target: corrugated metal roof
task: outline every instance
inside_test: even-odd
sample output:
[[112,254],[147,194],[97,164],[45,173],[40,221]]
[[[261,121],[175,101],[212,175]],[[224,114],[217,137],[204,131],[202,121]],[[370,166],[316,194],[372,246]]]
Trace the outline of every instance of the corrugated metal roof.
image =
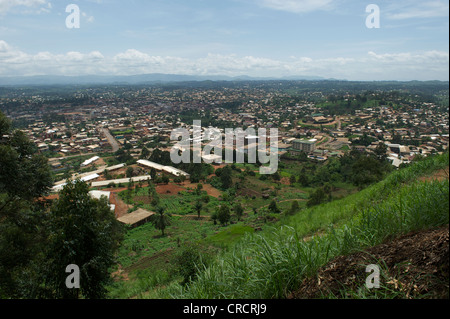
[[107,169],[105,170],[110,171],[114,170],[119,169],[125,166],[127,164],[122,163],[124,164],[120,164],[113,166],[105,168]]
[[158,170],[163,170],[164,166],[164,165],[159,164],[146,160],[138,160],[137,163],[148,167],[157,169]]
[[[112,183],[114,184],[127,183],[131,180],[130,179],[131,178],[124,178],[120,179],[110,180],[104,181],[94,182],[90,185],[93,187],[99,187],[106,186]],[[152,178],[148,175],[144,175],[146,176],[132,177],[131,179],[134,182],[143,181],[151,179]]]
[[155,213],[140,208],[140,209],[137,210],[131,213],[130,213],[118,218],[119,221],[126,224],[131,225],[133,225],[148,218],[153,215],[155,215]]
[[166,166],[159,164],[146,160],[138,160],[137,163],[151,168],[155,168],[157,170],[164,171],[177,176],[183,175],[186,176],[190,176],[189,174],[181,170],[175,168],[171,166]]
[[87,160],[80,165],[82,166],[86,166],[98,160],[99,158],[100,160],[100,157],[96,156],[94,157],[93,157]]

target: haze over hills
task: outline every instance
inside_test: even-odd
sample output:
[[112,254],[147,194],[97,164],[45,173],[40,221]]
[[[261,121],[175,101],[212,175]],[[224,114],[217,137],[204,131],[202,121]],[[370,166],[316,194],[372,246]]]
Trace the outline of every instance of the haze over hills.
[[195,81],[244,81],[279,80],[331,80],[316,76],[292,76],[279,78],[273,77],[265,77],[237,76],[236,77],[217,75],[187,75],[167,74],[156,73],[152,74],[146,74],[126,76],[105,76],[95,75],[73,76],[56,76],[50,75],[28,76],[0,77],[0,85],[4,86],[23,85],[29,85],[84,84],[136,84],[151,83],[172,82]]

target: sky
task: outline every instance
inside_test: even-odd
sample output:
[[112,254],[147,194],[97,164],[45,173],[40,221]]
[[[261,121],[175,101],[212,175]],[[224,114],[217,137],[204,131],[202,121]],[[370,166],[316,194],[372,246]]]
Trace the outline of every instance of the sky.
[[[310,76],[360,81],[409,80],[449,80],[449,0],[420,1],[416,0],[129,0],[0,0],[0,76],[61,75],[130,75],[151,73],[272,77]],[[66,8],[73,3],[80,9],[80,28],[69,28],[73,15],[72,11],[66,12]],[[369,28],[367,22],[376,22],[376,12],[365,10],[372,3],[379,9],[379,27]]]

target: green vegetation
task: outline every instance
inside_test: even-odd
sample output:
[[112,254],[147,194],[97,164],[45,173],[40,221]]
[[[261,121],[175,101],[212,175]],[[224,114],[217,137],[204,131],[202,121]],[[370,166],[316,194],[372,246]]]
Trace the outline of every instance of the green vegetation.
[[[89,186],[85,183],[78,180],[65,186],[61,192],[58,200],[54,202],[49,217],[49,237],[44,250],[46,257],[43,273],[46,289],[43,296],[54,298],[72,299],[82,297],[92,299],[105,298],[106,291],[105,286],[110,280],[109,268],[114,264],[114,256],[122,236],[122,226],[116,219],[109,206],[105,196],[100,200],[93,199],[89,194]],[[80,289],[67,289],[65,282],[67,276],[65,269],[70,263],[78,266],[80,270]]]
[[156,214],[152,216],[151,221],[154,227],[162,232],[162,236],[164,236],[164,231],[167,227],[171,225],[170,215],[169,215],[165,213],[165,209],[162,207],[157,207],[156,212]]
[[[105,198],[98,200],[90,198],[88,185],[78,180],[73,183],[68,183],[59,194],[59,198],[51,204],[42,197],[48,195],[52,182],[49,165],[46,158],[38,154],[35,145],[20,131],[12,130],[9,122],[0,111],[0,298],[4,299],[15,298],[19,299],[50,298],[104,298],[106,293],[106,285],[110,280],[109,268],[114,263],[114,256],[120,240],[122,227],[111,211]],[[67,276],[66,267],[72,264],[78,265],[80,272],[80,289],[67,289],[65,282]]]
[[241,224],[233,225],[222,231],[205,239],[205,242],[210,243],[216,246],[221,247],[230,247],[242,238],[245,234],[254,232],[254,229],[252,227]]
[[143,187],[132,190],[126,190],[119,193],[119,195],[127,204],[136,205],[149,210],[154,211],[159,206],[165,208],[166,212],[170,214],[183,215],[194,214],[198,214],[198,210],[197,203],[202,203],[201,212],[206,212],[215,210],[218,205],[218,199],[208,195],[206,191],[202,191],[198,192],[190,190],[185,191],[181,191],[177,194],[157,194],[152,183],[152,187]]
[[[343,199],[307,208],[305,199],[309,197],[304,191],[288,185],[281,185],[270,180],[260,181],[258,176],[247,176],[243,184],[260,183],[259,189],[272,185],[278,200],[275,204],[284,214],[270,213],[269,204],[274,200],[254,199],[242,195],[227,197],[228,191],[223,193],[225,203],[220,203],[214,198],[210,197],[214,204],[202,217],[210,216],[211,220],[188,219],[174,216],[172,224],[164,237],[149,223],[128,232],[120,250],[118,262],[129,276],[130,281],[118,281],[109,286],[109,296],[113,298],[135,297],[142,298],[285,298],[290,291],[297,288],[300,281],[313,273],[334,256],[345,254],[374,245],[391,236],[395,236],[413,229],[430,227],[448,222],[448,182],[416,183],[417,178],[448,166],[448,153],[421,161],[391,174],[381,182],[352,195],[344,197],[354,190],[354,186],[341,182],[334,183],[342,192]],[[202,196],[202,186],[194,190],[166,197],[178,200],[172,209],[180,211],[189,202],[189,211],[195,214],[195,206]],[[192,245],[201,251],[208,251],[208,255],[187,260],[188,269],[193,270],[192,261],[197,266],[188,276],[180,272],[180,264],[176,256],[183,254],[184,248]],[[236,224],[225,226],[225,221],[221,227],[218,212],[222,209],[225,216],[238,209],[235,204],[240,202],[245,212],[241,222],[237,222],[239,216],[231,216]],[[264,224],[270,220],[279,221],[273,227]],[[418,218],[422,211],[428,212],[425,219]],[[254,232],[258,225],[264,225],[262,232]],[[402,218],[397,217],[399,204],[402,208]],[[327,193],[333,188],[324,184],[323,189]],[[285,164],[283,171],[295,168]],[[143,187],[140,192],[149,192]],[[154,270],[150,274],[148,267]],[[391,227],[384,227],[387,222]]]
[[131,128],[126,130],[121,131],[119,130],[115,130],[111,131],[111,134],[114,136],[120,136],[124,135],[133,134],[134,130],[135,129]]
[[50,169],[45,158],[37,153],[37,148],[21,131],[13,130],[10,121],[0,111],[0,281],[0,298],[25,298],[33,297],[42,292],[40,284],[42,283],[42,265],[45,260],[45,256],[42,252],[46,244],[46,239],[48,235],[48,229],[45,216],[41,213],[44,208],[44,204],[36,199],[47,194],[52,184]]
[[[448,166],[448,152],[446,154],[419,162],[410,167],[391,174],[384,180],[358,193],[337,201],[308,209],[286,218],[276,227],[258,234],[248,235],[231,249],[221,254],[197,276],[197,280],[182,289],[173,285],[168,288],[172,297],[181,298],[284,298],[291,291],[297,288],[303,279],[315,273],[319,267],[323,265],[334,256],[346,254],[375,245],[392,236],[397,236],[408,232],[447,224],[449,217],[448,181],[418,182],[418,177]],[[301,239],[307,236],[313,236],[305,241]]]

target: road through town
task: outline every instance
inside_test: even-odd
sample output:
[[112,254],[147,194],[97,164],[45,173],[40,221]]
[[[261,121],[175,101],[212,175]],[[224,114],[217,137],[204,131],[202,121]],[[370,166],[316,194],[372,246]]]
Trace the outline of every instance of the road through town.
[[104,134],[108,141],[111,145],[112,146],[112,150],[114,153],[118,151],[120,147],[118,142],[117,141],[111,134],[108,128],[102,128],[101,130],[103,134]]

